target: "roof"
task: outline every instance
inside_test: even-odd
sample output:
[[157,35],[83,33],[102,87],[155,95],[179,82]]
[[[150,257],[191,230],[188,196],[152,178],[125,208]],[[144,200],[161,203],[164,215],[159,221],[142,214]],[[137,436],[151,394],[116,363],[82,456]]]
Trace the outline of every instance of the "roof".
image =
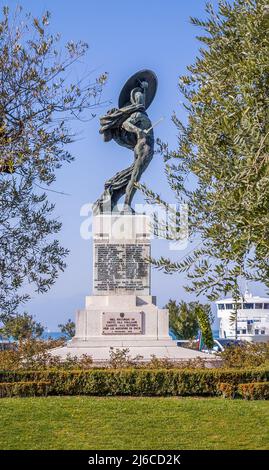
[[[269,297],[264,297],[254,296],[250,294],[246,294],[243,298],[242,296],[238,302],[255,303],[269,303]],[[236,302],[235,299],[231,298],[224,298],[226,299],[221,299],[217,301],[216,300],[216,304],[222,303],[226,304],[227,303],[234,303]]]

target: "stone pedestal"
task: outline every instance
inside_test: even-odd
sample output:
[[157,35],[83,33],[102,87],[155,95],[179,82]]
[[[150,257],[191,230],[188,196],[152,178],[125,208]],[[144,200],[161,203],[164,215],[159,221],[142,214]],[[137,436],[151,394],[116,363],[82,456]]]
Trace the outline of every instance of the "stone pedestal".
[[144,215],[103,215],[95,216],[93,222],[93,295],[86,297],[85,309],[78,311],[76,315],[76,333],[74,338],[69,342],[65,348],[56,348],[53,353],[63,356],[67,354],[76,355],[88,354],[92,356],[95,362],[108,360],[110,356],[110,348],[129,348],[131,356],[143,356],[144,360],[149,360],[152,355],[161,358],[168,357],[172,359],[186,359],[205,355],[198,352],[177,347],[176,342],[169,337],[169,327],[168,310],[160,309],[156,306],[156,298],[151,293],[150,265],[147,260],[150,256],[150,222],[148,217]]
[[150,231],[149,218],[144,215],[100,215],[94,217],[93,222],[93,295],[97,296],[139,295],[146,296],[150,295],[150,266],[145,259],[150,257]]
[[96,296],[86,297],[86,309],[77,312],[76,321],[76,334],[72,341],[69,345],[83,347],[88,344],[119,347],[138,346],[142,346],[148,343],[162,344],[173,343],[168,334],[168,315],[166,310],[158,309],[155,304],[155,299],[150,296],[122,295],[115,296]]

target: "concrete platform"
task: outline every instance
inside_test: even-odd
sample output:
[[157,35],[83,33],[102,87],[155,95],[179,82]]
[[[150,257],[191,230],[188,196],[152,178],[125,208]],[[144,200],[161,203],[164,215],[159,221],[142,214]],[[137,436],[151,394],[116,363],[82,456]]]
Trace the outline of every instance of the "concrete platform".
[[[128,348],[128,354],[132,359],[138,356],[143,356],[142,362],[151,360],[153,355],[160,359],[165,359],[165,358],[176,361],[184,361],[199,358],[207,360],[212,360],[212,356],[201,352],[185,348],[179,347],[173,344],[165,346],[163,345],[157,345],[155,341],[152,346],[136,346],[118,345],[113,347],[114,350]],[[64,359],[69,355],[72,357],[80,357],[85,354],[91,356],[94,362],[102,362],[110,360],[110,352],[111,350],[109,346],[81,346],[81,343],[79,347],[68,347],[68,345],[60,348],[56,348],[51,351],[52,356],[59,356]],[[176,342],[171,340],[172,344]]]

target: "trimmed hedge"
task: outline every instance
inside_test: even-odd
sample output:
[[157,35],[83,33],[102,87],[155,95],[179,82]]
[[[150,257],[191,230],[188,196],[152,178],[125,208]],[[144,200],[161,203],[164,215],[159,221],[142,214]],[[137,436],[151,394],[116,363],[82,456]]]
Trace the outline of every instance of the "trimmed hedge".
[[47,395],[50,383],[49,381],[43,381],[37,382],[30,381],[26,382],[0,382],[0,398],[9,397],[19,397],[40,396],[45,396]]
[[57,370],[31,371],[0,371],[0,382],[50,382],[48,389],[48,395],[77,395],[110,396],[122,395],[129,396],[213,396],[221,394],[220,383],[228,383],[236,386],[241,383],[262,382],[267,382],[269,377],[269,368],[244,370],[204,369],[136,369],[127,369],[96,369],[72,371]]
[[218,387],[219,390],[224,398],[234,398],[236,394],[237,390],[237,385],[228,383],[220,383]]
[[256,383],[238,384],[238,393],[242,398],[250,400],[269,399],[269,383],[267,382],[263,382],[259,383],[260,382]]

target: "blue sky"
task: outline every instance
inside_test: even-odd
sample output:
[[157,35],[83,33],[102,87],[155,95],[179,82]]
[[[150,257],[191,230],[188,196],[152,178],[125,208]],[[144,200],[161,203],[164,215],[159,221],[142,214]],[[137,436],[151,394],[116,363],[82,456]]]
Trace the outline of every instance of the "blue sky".
[[[41,295],[35,294],[33,300],[24,307],[51,329],[55,329],[59,323],[73,317],[76,309],[83,308],[85,295],[91,295],[92,275],[92,244],[90,240],[83,240],[80,235],[80,226],[83,219],[80,215],[81,205],[96,200],[102,191],[104,181],[131,162],[132,156],[128,150],[118,146],[113,142],[105,144],[98,133],[99,123],[98,118],[109,107],[117,104],[118,95],[122,86],[128,77],[139,69],[148,68],[154,70],[158,77],[159,85],[155,100],[149,109],[149,114],[153,122],[164,116],[164,121],[155,129],[155,136],[169,142],[171,147],[176,146],[176,130],[171,121],[171,116],[174,110],[180,118],[184,118],[180,95],[177,88],[178,77],[186,72],[186,66],[192,63],[198,52],[199,43],[194,36],[200,32],[188,21],[190,16],[204,17],[205,0],[113,0],[37,0],[21,0],[19,4],[35,15],[40,15],[47,9],[53,14],[50,23],[51,32],[60,32],[63,43],[69,40],[83,40],[90,44],[89,52],[82,62],[74,67],[74,74],[79,77],[87,70],[93,70],[93,77],[103,72],[109,72],[109,78],[104,90],[102,99],[110,103],[97,110],[97,118],[93,121],[76,125],[80,138],[71,146],[71,150],[76,158],[75,162],[62,168],[58,173],[54,189],[70,194],[67,196],[49,193],[49,199],[56,203],[55,215],[63,221],[63,228],[59,238],[62,244],[72,250],[67,260],[68,266],[49,293]],[[158,305],[162,306],[171,298],[191,300],[192,296],[183,291],[184,277],[179,275],[169,276],[152,269],[152,294],[157,295]],[[164,175],[164,165],[161,157],[156,155],[141,180],[172,203],[173,199]],[[151,253],[154,257],[170,255],[167,242],[162,240],[154,240]],[[19,3],[13,0],[0,3],[14,6]],[[175,258],[181,258],[185,252],[177,252],[171,255]],[[136,202],[143,201],[143,197],[136,195]],[[255,291],[262,293],[261,287]]]

